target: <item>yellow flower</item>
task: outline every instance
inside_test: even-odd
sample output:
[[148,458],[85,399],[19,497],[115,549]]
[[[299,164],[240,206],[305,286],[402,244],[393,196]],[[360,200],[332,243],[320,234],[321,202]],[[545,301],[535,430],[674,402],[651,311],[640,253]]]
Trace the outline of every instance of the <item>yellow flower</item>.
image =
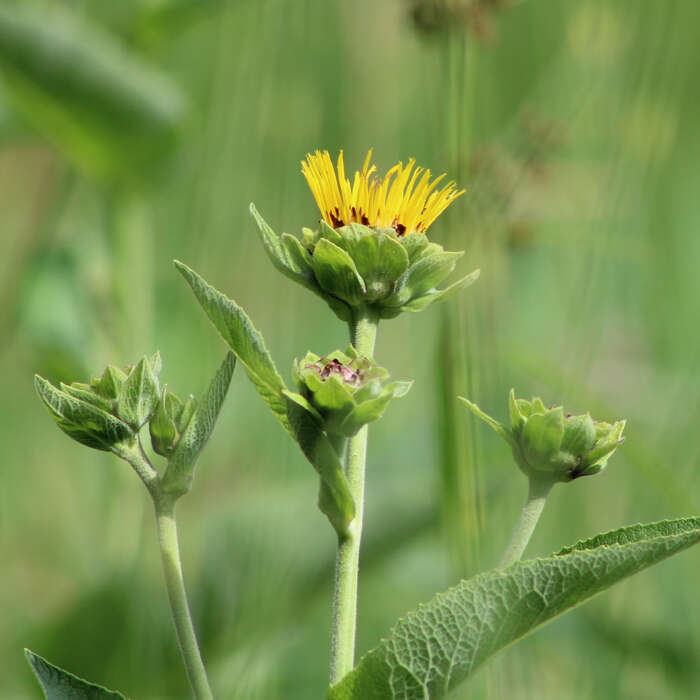
[[339,153],[337,164],[337,174],[327,150],[308,154],[306,160],[301,163],[304,175],[325,221],[335,229],[353,222],[381,228],[393,228],[399,236],[412,232],[425,232],[435,220],[464,190],[458,190],[455,182],[451,181],[438,190],[437,185],[445,177],[445,173],[431,181],[431,171],[415,166],[415,159],[411,158],[405,166],[401,162],[391,168],[382,179],[373,176],[377,168],[370,163],[373,149],[369,149],[361,171],[356,171],[352,185],[345,175],[343,151]]

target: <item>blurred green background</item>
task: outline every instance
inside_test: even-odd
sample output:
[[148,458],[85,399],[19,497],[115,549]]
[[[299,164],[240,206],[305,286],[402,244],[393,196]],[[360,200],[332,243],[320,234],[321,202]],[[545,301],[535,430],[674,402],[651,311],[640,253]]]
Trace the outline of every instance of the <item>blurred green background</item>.
[[[163,591],[150,502],[134,474],[113,456],[81,448],[58,431],[31,388],[34,371],[55,381],[87,380],[109,363],[124,365],[158,348],[164,357],[163,379],[176,393],[201,392],[226,350],[170,261],[180,258],[248,309],[286,379],[294,357],[344,346],[347,332],[320,300],[276,273],[266,259],[247,209],[252,199],[275,230],[297,233],[319,217],[298,165],[309,150],[344,148],[348,167],[357,168],[372,145],[380,172],[407,157],[456,179],[468,191],[431,229],[428,236],[453,249],[467,249],[461,271],[482,267],[482,279],[457,301],[381,324],[376,358],[398,378],[416,378],[415,388],[371,430],[359,620],[360,652],[372,647],[400,614],[467,575],[495,565],[525,496],[525,484],[501,442],[455,403],[456,393],[467,394],[491,414],[505,417],[508,388],[605,419],[628,417],[628,440],[602,476],[555,489],[528,552],[534,556],[621,524],[700,514],[699,442],[700,242],[697,221],[700,150],[696,0],[607,1],[507,0],[69,0],[4,3],[0,7],[0,355],[2,478],[0,489],[0,695],[12,699],[41,697],[20,652],[25,645],[65,668],[138,699],[188,697]],[[327,681],[333,534],[315,506],[317,478],[239,370],[191,494],[179,506],[185,573],[202,645],[219,698],[262,700],[322,698]],[[700,687],[699,554],[693,550],[619,586],[505,652],[478,674],[459,697],[479,699],[695,698]]]

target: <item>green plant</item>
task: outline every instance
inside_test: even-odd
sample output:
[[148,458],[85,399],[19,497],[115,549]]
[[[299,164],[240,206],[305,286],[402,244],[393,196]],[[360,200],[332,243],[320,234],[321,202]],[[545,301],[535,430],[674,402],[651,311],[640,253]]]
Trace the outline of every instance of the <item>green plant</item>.
[[[261,335],[243,309],[182,262],[174,263],[230,351],[202,398],[181,400],[160,385],[161,362],[158,353],[124,370],[111,366],[91,383],[54,386],[37,376],[37,391],[61,429],[83,445],[111,452],[129,463],[144,483],[154,504],[166,586],[181,651],[195,698],[212,697],[185,595],[174,514],[175,502],[192,488],[196,460],[212,432],[237,360],[270,409],[320,476],[318,505],[337,535],[329,700],[445,698],[494,653],[611,585],[700,541],[700,519],[692,518],[622,528],[580,542],[548,558],[520,561],[552,485],[600,472],[622,440],[623,423],[594,422],[589,415],[569,416],[559,407],[547,409],[539,398],[530,402],[510,396],[510,426],[503,426],[465,398],[466,405],[508,442],[518,467],[530,481],[530,495],[499,567],[462,582],[401,619],[383,641],[356,664],[355,655],[359,555],[362,535],[368,424],[379,419],[393,398],[405,395],[409,383],[388,381],[389,371],[377,366],[373,358],[379,323],[404,311],[417,312],[476,281],[478,270],[443,290],[436,287],[451,273],[462,254],[447,252],[425,237],[428,227],[460,193],[452,182],[438,190],[429,172],[401,163],[377,180],[369,156],[351,184],[345,177],[342,152],[335,170],[327,152],[314,154],[303,163],[303,170],[324,218],[316,231],[305,229],[301,241],[285,233],[279,238],[251,205],[265,249],[278,270],[324,299],[348,328],[351,345],[345,352],[335,350],[322,356],[310,352],[293,367],[297,392],[285,386]],[[121,697],[116,693],[92,685],[28,652],[28,659],[49,698]],[[145,454],[140,435],[147,425],[153,450],[168,462],[158,471]]]

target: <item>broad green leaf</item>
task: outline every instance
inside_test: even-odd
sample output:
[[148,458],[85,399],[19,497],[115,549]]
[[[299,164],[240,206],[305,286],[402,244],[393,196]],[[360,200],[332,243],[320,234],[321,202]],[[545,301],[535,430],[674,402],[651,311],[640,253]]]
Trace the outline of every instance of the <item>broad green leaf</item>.
[[185,112],[183,96],[167,76],[148,64],[100,27],[92,24],[60,4],[2,3],[0,7],[0,71],[5,89],[3,93],[34,127],[66,154],[71,161],[92,175],[109,177],[127,172],[138,173],[173,144]]
[[200,304],[220,334],[244,367],[248,376],[265,402],[286,429],[293,434],[286,413],[286,400],[281,392],[286,388],[271,358],[261,335],[245,312],[240,306],[210,285],[199,275],[183,263],[175,260],[175,265],[192,289]]
[[327,292],[351,305],[359,304],[366,291],[364,283],[358,272],[352,259],[343,249],[323,237],[315,247],[313,256],[314,272],[321,287]]
[[159,383],[148,358],[144,357],[132,368],[123,384],[121,385],[117,402],[117,413],[121,419],[137,431],[142,427],[155,411],[160,395]]
[[196,460],[206,444],[213,430],[222,405],[227,393],[236,363],[236,357],[229,351],[211,382],[206,393],[198,400],[195,412],[180,439],[177,447],[168,461],[168,466],[163,478],[163,488],[171,493],[184,494],[190,490]]
[[288,406],[287,410],[293,434],[305,455],[320,476],[321,482],[318,505],[320,509],[327,517],[340,537],[347,535],[347,527],[354,517],[355,507],[341,463],[331,443],[324,433],[315,417],[304,405],[305,401],[300,395],[285,391]]
[[42,657],[25,648],[25,656],[44,692],[46,700],[127,700],[125,696],[118,692],[110,690],[82,679],[65,670],[55,666]]
[[35,375],[34,383],[37,392],[58,425],[67,435],[84,445],[107,452],[116,444],[133,439],[134,435],[128,425],[114,416],[98,408],[94,405],[78,399],[58,389],[39,375]]
[[504,570],[494,570],[463,581],[402,618],[380,644],[362,658],[357,668],[330,690],[329,700],[436,700],[447,697],[488,658],[530,632],[616,583],[697,543],[700,539],[700,517],[623,528],[582,542],[551,557],[517,563]]

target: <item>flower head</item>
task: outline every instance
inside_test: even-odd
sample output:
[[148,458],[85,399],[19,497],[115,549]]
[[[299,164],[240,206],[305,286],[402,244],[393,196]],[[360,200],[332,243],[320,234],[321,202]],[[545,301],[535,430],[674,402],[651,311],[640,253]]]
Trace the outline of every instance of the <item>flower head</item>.
[[[301,360],[295,362],[293,372],[301,397],[308,403],[303,405],[311,412],[326,432],[350,438],[364,425],[379,418],[392,398],[403,396],[411,386],[411,382],[389,381],[389,373],[370,359],[359,355],[351,345],[345,352],[335,351],[324,358],[310,352]],[[288,397],[298,401],[291,392]]]
[[611,455],[623,441],[624,420],[611,423],[593,420],[589,414],[573,415],[564,412],[561,406],[546,408],[541,399],[536,397],[529,401],[515,397],[512,389],[509,396],[510,426],[503,425],[483,412],[477,405],[463,397],[459,397],[475,414],[493,428],[511,447],[516,463],[527,476],[549,479],[553,481],[569,481],[585,476],[597,474],[604,469]]
[[302,162],[302,170],[325,221],[334,229],[353,223],[385,229],[393,228],[399,236],[413,232],[425,233],[438,216],[457,198],[466,191],[457,189],[455,182],[451,181],[441,188],[437,189],[445,174],[439,176],[431,181],[431,171],[415,166],[416,160],[411,158],[406,165],[401,162],[392,167],[382,179],[375,176],[376,166],[371,164],[372,148],[367,153],[361,172],[356,170],[352,185],[346,177],[342,149],[339,154],[335,169],[327,150],[308,154],[306,160]]

